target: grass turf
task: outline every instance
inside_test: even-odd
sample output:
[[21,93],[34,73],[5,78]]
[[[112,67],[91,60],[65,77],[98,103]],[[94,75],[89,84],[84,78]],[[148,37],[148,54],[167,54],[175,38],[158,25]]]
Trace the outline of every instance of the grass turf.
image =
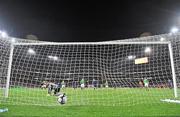
[[[56,100],[57,100],[55,96],[47,96],[47,91],[42,89],[20,88],[11,88],[10,91],[8,101],[7,99],[5,104],[3,101],[0,105],[0,108],[8,107],[9,111],[4,113],[0,113],[0,117],[14,117],[12,116],[23,117],[64,117],[119,117],[140,116],[165,117],[163,116],[170,117],[180,117],[180,104],[174,104],[164,103],[160,101],[160,99],[173,98],[173,89],[160,89],[152,88],[147,91],[146,89],[134,88],[122,88],[112,89],[110,88],[106,89],[104,88],[95,90],[91,89],[87,89],[83,90],[77,89],[76,90],[69,88],[62,90],[67,93],[68,100],[67,104],[63,105],[59,105]],[[2,96],[2,91],[0,91],[0,92]],[[38,106],[42,104],[44,106]],[[36,104],[36,106],[33,105]]]

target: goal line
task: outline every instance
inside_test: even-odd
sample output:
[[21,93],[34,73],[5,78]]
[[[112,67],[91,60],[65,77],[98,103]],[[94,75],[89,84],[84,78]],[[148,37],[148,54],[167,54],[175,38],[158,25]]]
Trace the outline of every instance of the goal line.
[[164,102],[175,103],[180,104],[180,100],[167,99],[162,99],[160,100]]

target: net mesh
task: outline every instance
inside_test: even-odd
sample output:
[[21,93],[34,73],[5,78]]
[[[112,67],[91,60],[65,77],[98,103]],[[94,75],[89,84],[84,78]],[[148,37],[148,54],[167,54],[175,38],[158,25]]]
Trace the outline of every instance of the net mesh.
[[[60,90],[61,93],[66,93],[68,100],[66,105],[102,105],[111,106],[113,105],[128,106],[140,104],[145,104],[162,103],[159,99],[174,98],[174,95],[172,83],[172,72],[168,44],[163,42],[171,41],[174,58],[175,67],[178,90],[179,95],[179,88],[180,84],[179,77],[179,34],[176,35],[161,35],[144,38],[140,38],[117,41],[115,44],[114,41],[108,42],[86,43],[51,43],[37,42],[17,41],[14,47],[12,61],[10,82],[9,91],[9,96],[5,103],[16,104],[39,105],[60,105],[57,101],[57,96],[54,96],[54,89],[49,96],[48,91],[51,82],[53,84],[60,84],[61,89]],[[0,82],[1,90],[1,102],[4,97],[3,89],[4,89],[7,79],[7,72],[8,68],[11,42],[4,39],[0,39],[1,49],[1,78]],[[149,83],[148,88],[144,88],[144,80],[147,79]],[[144,42],[139,44],[138,43],[134,44],[133,42],[140,42],[140,41]],[[157,41],[162,43],[149,43],[147,42],[157,42]],[[86,88],[81,88],[83,83]]]
[[10,44],[11,42],[5,39],[0,39],[0,102],[4,101],[4,97],[6,85],[7,74],[8,68],[9,59],[10,49]]
[[128,39],[122,40],[106,41],[109,42],[130,42],[128,41],[135,42],[145,42],[143,41],[149,42],[156,41],[160,42],[158,41],[163,42],[170,42],[172,46],[173,57],[175,72],[176,76],[177,90],[177,94],[180,95],[180,71],[179,73],[180,65],[180,59],[179,61],[180,55],[180,33],[174,33],[176,34],[170,33],[168,34],[158,35],[145,37],[137,38]]

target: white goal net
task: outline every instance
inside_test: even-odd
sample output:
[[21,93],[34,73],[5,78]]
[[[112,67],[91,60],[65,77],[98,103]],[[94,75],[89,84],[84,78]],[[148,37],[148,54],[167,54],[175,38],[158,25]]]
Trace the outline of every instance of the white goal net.
[[[66,105],[119,105],[123,106],[141,104],[146,104],[161,103],[160,99],[173,99],[179,95],[179,91],[178,87],[180,86],[179,75],[179,35],[163,35],[161,36],[157,36],[145,38],[124,40],[122,41],[100,42],[94,43],[61,43],[39,42],[26,42],[18,41],[12,43],[6,39],[0,39],[0,53],[1,51],[0,60],[1,64],[0,73],[0,101],[5,100],[6,103],[15,104],[40,105],[60,105],[56,96],[60,93],[65,93],[67,96],[67,101]],[[162,40],[162,36],[166,40]]]

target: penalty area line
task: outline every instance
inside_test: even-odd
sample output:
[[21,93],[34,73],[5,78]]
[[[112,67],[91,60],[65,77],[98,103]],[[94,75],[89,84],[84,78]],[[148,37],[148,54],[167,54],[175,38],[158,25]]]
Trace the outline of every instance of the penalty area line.
[[160,100],[164,102],[175,103],[180,104],[180,100],[176,100],[168,99],[162,99]]

